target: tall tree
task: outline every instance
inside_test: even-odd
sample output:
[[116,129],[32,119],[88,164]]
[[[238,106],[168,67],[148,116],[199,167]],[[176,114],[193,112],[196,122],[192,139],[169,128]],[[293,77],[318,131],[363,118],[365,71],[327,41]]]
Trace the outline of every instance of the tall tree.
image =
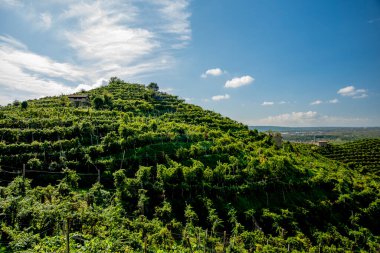
[[159,85],[158,87],[157,83],[152,82],[146,87],[156,92],[159,90]]

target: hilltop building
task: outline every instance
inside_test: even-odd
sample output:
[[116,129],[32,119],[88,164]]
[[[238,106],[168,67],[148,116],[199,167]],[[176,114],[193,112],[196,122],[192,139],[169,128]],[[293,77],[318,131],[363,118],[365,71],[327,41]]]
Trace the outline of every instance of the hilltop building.
[[320,147],[326,147],[328,145],[328,141],[318,141],[317,145]]
[[281,134],[282,133],[277,132],[273,133],[272,132],[268,134],[272,137],[272,138],[276,147],[279,148],[281,148],[283,143],[283,138]]
[[67,96],[72,103],[76,106],[84,105],[88,105],[89,103],[89,98],[87,94],[84,94],[80,95],[69,95]]

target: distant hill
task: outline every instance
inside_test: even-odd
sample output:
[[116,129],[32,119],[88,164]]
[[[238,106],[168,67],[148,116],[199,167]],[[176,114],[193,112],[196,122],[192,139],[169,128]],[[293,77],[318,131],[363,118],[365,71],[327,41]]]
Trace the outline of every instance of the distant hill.
[[337,145],[338,144],[329,145],[325,147],[320,148],[319,151],[322,155],[335,160],[349,164],[352,168],[359,169],[365,172],[373,172],[380,176],[380,139],[363,139],[361,140],[355,141]]
[[71,252],[205,252],[289,252],[332,252],[357,251],[376,252],[380,246],[380,204],[379,176],[357,170],[319,154],[316,146],[296,143],[282,142],[278,136],[251,130],[246,126],[219,114],[185,102],[177,97],[158,91],[158,85],[131,84],[113,77],[107,86],[78,93],[70,97],[63,95],[19,102],[0,108],[0,250],[11,252],[65,252],[68,237]]
[[280,132],[285,140],[299,142],[311,142],[321,140],[326,140],[334,142],[344,142],[362,139],[369,138],[380,138],[380,127],[290,127],[268,126],[250,126],[249,129],[256,129],[260,132]]

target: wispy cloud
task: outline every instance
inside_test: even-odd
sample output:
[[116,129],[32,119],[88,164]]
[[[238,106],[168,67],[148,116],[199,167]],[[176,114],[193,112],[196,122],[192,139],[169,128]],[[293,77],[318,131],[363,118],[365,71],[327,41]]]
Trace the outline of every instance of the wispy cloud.
[[269,125],[292,125],[307,124],[311,124],[315,122],[320,116],[317,112],[313,111],[308,111],[306,112],[298,112],[286,113],[274,116],[270,116],[266,118],[262,119],[259,120],[260,124]]
[[24,45],[13,38],[7,36],[5,40],[1,40],[4,37],[0,37],[0,83],[0,87],[28,92],[41,95],[45,95],[58,94],[55,92],[67,92],[68,88],[61,82],[55,80],[59,79],[69,81],[83,81],[85,78],[85,73],[80,69],[70,64],[57,62],[47,57],[38,55],[26,49]]
[[[128,17],[124,17],[119,11],[113,8],[125,8],[129,7],[119,4],[107,4],[104,2],[99,2],[89,3],[79,2],[72,5],[62,14],[61,18],[79,24],[75,29],[65,30],[64,35],[70,45],[75,51],[81,61],[86,61],[87,65],[91,65],[101,71],[103,75],[116,75],[123,72],[123,67],[129,67],[138,65],[144,62],[146,67],[151,71],[160,67],[159,61],[153,61],[157,56],[154,51],[160,47],[159,42],[155,40],[155,34],[146,28],[133,28],[128,23],[134,15],[132,10],[132,15]],[[155,63],[159,63],[157,67]]]
[[346,124],[362,126],[366,124],[371,124],[370,119],[366,118],[344,117],[324,115],[319,113],[315,111],[308,111],[304,112],[294,112],[276,115],[256,120],[249,120],[244,123],[251,125],[263,125],[286,126],[345,126]]
[[376,18],[375,18],[368,20],[368,23],[371,24],[377,22],[379,22],[380,21],[380,17]]
[[0,0],[0,4],[4,6],[11,7],[19,7],[23,6],[23,3],[21,1],[17,0]]
[[174,89],[169,87],[167,88],[160,88],[160,90],[161,92],[170,93],[174,91]]
[[20,42],[14,38],[8,35],[0,35],[0,41],[2,45],[7,47],[10,48],[25,50],[27,50],[27,46]]
[[335,104],[339,102],[339,100],[335,98],[336,99],[333,99],[325,101],[319,100],[320,99],[311,102],[310,105],[314,105],[329,104]]
[[203,78],[207,78],[209,76],[219,76],[223,74],[223,73],[222,69],[218,68],[212,68],[214,69],[209,69],[207,70],[203,73],[202,73],[201,77]]
[[270,101],[265,101],[260,105],[263,106],[273,106],[274,104],[274,102]]
[[[175,51],[187,45],[191,38],[191,32],[189,4],[189,0],[168,1],[170,0],[154,1],[143,0],[139,1],[124,1],[120,0],[106,1],[69,1],[63,4],[58,1],[44,2],[37,2],[33,5],[27,5],[19,1],[3,0],[4,6],[14,11],[15,16],[27,20],[31,27],[53,34],[71,55],[67,57],[71,62],[56,61],[53,57],[39,54],[28,49],[26,45],[13,37],[0,34],[1,44],[0,52],[1,56],[0,94],[7,89],[15,89],[25,96],[32,93],[37,96],[50,95],[70,91],[80,84],[84,87],[93,87],[111,76],[118,76],[124,79],[132,80],[175,65]],[[20,16],[23,12],[28,13],[27,18]],[[15,77],[19,77],[24,82],[17,82]],[[46,10],[54,10],[54,15]]]
[[[34,97],[72,93],[81,89],[89,89],[103,85],[105,80],[95,80],[91,85],[85,84],[86,80],[90,80],[89,73],[78,67],[67,63],[55,61],[48,57],[36,54],[30,51],[20,42],[9,36],[1,36],[0,41],[0,90],[2,94],[7,95],[2,97],[0,103],[3,104],[10,102],[15,99],[28,99]],[[77,83],[74,85],[68,85],[68,83]],[[16,96],[12,94],[17,94]]]
[[310,105],[318,105],[323,103],[324,102],[320,100],[316,100],[312,102],[311,101]]
[[337,94],[339,94],[343,96],[355,98],[364,98],[368,96],[367,94],[367,90],[363,89],[357,89],[353,86],[347,86],[338,90]]
[[[19,70],[40,75],[47,77],[62,78],[71,81],[83,81],[85,76],[85,72],[76,66],[67,63],[63,63],[57,62],[53,60],[48,57],[39,55],[29,51],[25,45],[13,38],[8,36],[4,37],[0,36],[0,44],[1,46],[0,51],[3,68],[8,65],[11,65],[18,68]],[[3,78],[11,74],[11,73],[8,74],[4,73]]]
[[230,98],[231,97],[227,94],[223,95],[216,95],[211,98],[214,102],[215,101],[226,100]]
[[225,83],[225,87],[228,88],[237,88],[243,86],[248,85],[253,82],[254,82],[255,79],[252,77],[248,75],[240,77],[238,77],[232,78],[234,79],[229,80]]
[[360,93],[362,94],[359,94],[355,96],[352,97],[355,99],[359,99],[368,97],[369,96],[365,93]]
[[44,29],[49,29],[51,27],[52,23],[52,18],[50,14],[51,13],[42,13],[41,15],[40,13],[41,24]]
[[181,48],[187,45],[189,40],[191,39],[191,28],[189,18],[190,20],[191,14],[188,9],[189,5],[189,0],[178,0],[174,1],[170,0],[161,0],[154,2],[160,6],[159,11],[161,14],[162,21],[164,19],[161,29],[166,33],[172,34],[176,36],[177,42],[171,46],[174,48]]
[[261,106],[267,106],[282,105],[290,103],[286,101],[281,101],[277,102],[273,101],[265,101],[261,103]]
[[336,99],[329,100],[328,103],[333,104],[339,103],[339,100],[335,98]]

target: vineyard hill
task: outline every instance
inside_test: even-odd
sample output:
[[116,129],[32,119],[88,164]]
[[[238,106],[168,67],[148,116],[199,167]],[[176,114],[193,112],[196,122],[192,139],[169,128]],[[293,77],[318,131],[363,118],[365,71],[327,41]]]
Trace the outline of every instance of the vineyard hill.
[[211,252],[343,252],[348,251],[376,252],[380,247],[380,197],[379,176],[369,171],[364,172],[318,153],[318,147],[284,141],[275,133],[262,133],[212,111],[187,103],[175,96],[160,92],[157,84],[144,85],[128,83],[113,77],[108,85],[88,91],[79,92],[69,97],[65,95],[18,102],[0,108],[0,252],[64,252],[68,244],[72,252]]

